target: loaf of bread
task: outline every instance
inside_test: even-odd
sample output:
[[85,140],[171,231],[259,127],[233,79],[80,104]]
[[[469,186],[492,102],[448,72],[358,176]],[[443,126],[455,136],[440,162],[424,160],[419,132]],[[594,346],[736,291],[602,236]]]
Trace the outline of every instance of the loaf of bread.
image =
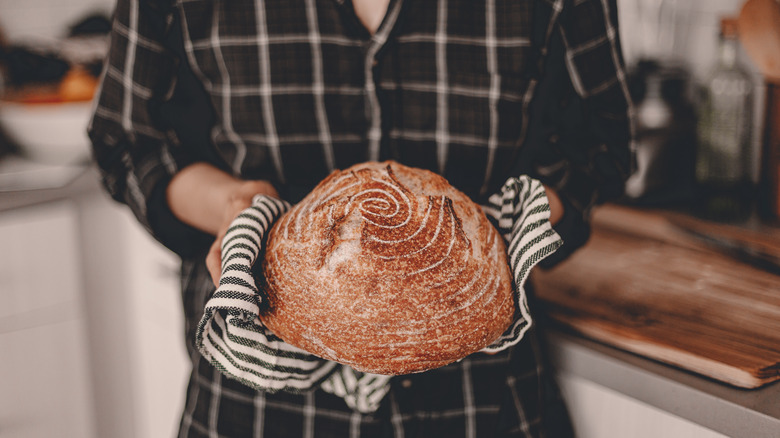
[[429,171],[407,167],[394,162],[371,162],[334,172],[274,225],[268,239],[263,267],[270,308],[259,316],[264,324],[283,340],[320,357],[349,365],[358,371],[394,375],[422,371],[446,365],[484,348],[501,335],[513,322],[515,309],[512,282],[503,240],[476,204],[438,175]]

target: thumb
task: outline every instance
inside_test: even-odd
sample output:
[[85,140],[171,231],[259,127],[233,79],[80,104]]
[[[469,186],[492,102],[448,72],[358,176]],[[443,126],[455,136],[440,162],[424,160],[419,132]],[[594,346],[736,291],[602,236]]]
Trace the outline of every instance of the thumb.
[[206,257],[206,265],[209,273],[215,286],[219,286],[219,281],[221,274],[221,242],[224,236],[224,232],[219,235],[212,244]]

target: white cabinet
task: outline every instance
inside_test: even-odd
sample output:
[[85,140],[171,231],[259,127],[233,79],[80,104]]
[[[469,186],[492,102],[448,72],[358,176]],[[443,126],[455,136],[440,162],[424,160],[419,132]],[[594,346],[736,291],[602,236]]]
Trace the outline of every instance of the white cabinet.
[[177,257],[151,238],[132,216],[127,208],[107,200],[105,196],[96,196],[80,201],[81,223],[81,241],[84,248],[85,280],[91,333],[92,357],[96,364],[94,379],[101,382],[96,393],[97,429],[100,437],[122,438],[173,437],[178,429],[190,367],[184,344],[184,323],[179,287]]
[[0,430],[4,436],[36,438],[54,436],[95,437],[93,397],[81,279],[81,265],[78,257],[77,214],[73,204],[65,201],[40,206],[24,208],[0,214],[0,326]]
[[137,416],[138,437],[173,437],[177,431],[184,403],[184,398],[190,366],[184,342],[184,320],[179,287],[179,262],[177,256],[163,247],[149,236],[126,210],[123,225],[129,258],[127,263],[130,295],[130,300],[128,309],[130,326],[132,330],[130,338],[136,354],[132,361],[137,381],[134,410]]
[[721,434],[640,402],[627,396],[585,379],[569,374],[558,374],[558,381],[570,412],[578,438],[655,438],[659,437],[670,438],[727,438]]
[[90,438],[99,437],[124,438],[173,437],[178,429],[189,372],[189,364],[184,344],[184,322],[179,287],[177,257],[152,239],[133,218],[128,209],[113,202],[102,192],[92,190],[80,196],[62,197],[33,206],[0,210],[0,435],[19,438],[67,437]]
[[3,213],[0,218],[0,294],[3,304],[0,308],[0,320],[16,315],[29,314],[40,309],[68,305],[79,299],[80,293],[80,266],[75,256],[79,245],[76,239],[76,212],[72,204],[64,201],[43,206],[30,207]]

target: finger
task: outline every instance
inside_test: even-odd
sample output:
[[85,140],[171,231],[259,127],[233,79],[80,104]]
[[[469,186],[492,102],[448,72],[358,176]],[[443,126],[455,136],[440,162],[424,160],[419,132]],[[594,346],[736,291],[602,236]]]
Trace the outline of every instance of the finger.
[[242,198],[244,197],[251,202],[251,196],[258,194],[278,198],[279,196],[278,192],[272,184],[264,180],[254,180],[250,181],[243,187],[241,192]]
[[277,191],[273,185],[265,181],[262,181],[262,189],[259,193],[272,197],[274,197],[278,198],[279,196]]
[[214,242],[210,248],[206,258],[206,265],[213,282],[215,286],[219,286],[219,281],[221,274],[221,250],[220,246],[221,238],[217,238]]

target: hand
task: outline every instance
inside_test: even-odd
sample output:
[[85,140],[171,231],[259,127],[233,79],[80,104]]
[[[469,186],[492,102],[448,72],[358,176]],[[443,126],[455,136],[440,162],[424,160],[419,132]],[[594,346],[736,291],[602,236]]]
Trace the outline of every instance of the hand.
[[223,212],[223,218],[216,235],[216,239],[212,244],[206,258],[206,264],[214,285],[218,286],[221,273],[221,247],[222,241],[230,225],[243,210],[251,206],[253,197],[257,194],[261,194],[273,197],[278,197],[278,193],[272,185],[266,181],[260,180],[247,181],[237,188],[236,192],[232,193],[228,201],[227,207]]
[[174,215],[182,221],[202,231],[215,235],[216,239],[212,245],[206,258],[206,264],[214,284],[218,285],[221,272],[221,242],[229,226],[238,214],[251,205],[253,197],[258,193],[278,198],[278,193],[267,180],[241,180],[207,163],[195,163],[184,168],[175,175],[168,186],[166,193],[168,203]]
[[552,225],[557,224],[562,218],[564,214],[564,206],[556,191],[553,189],[545,185],[544,187],[546,196],[547,196],[550,207],[550,217],[549,219]]

